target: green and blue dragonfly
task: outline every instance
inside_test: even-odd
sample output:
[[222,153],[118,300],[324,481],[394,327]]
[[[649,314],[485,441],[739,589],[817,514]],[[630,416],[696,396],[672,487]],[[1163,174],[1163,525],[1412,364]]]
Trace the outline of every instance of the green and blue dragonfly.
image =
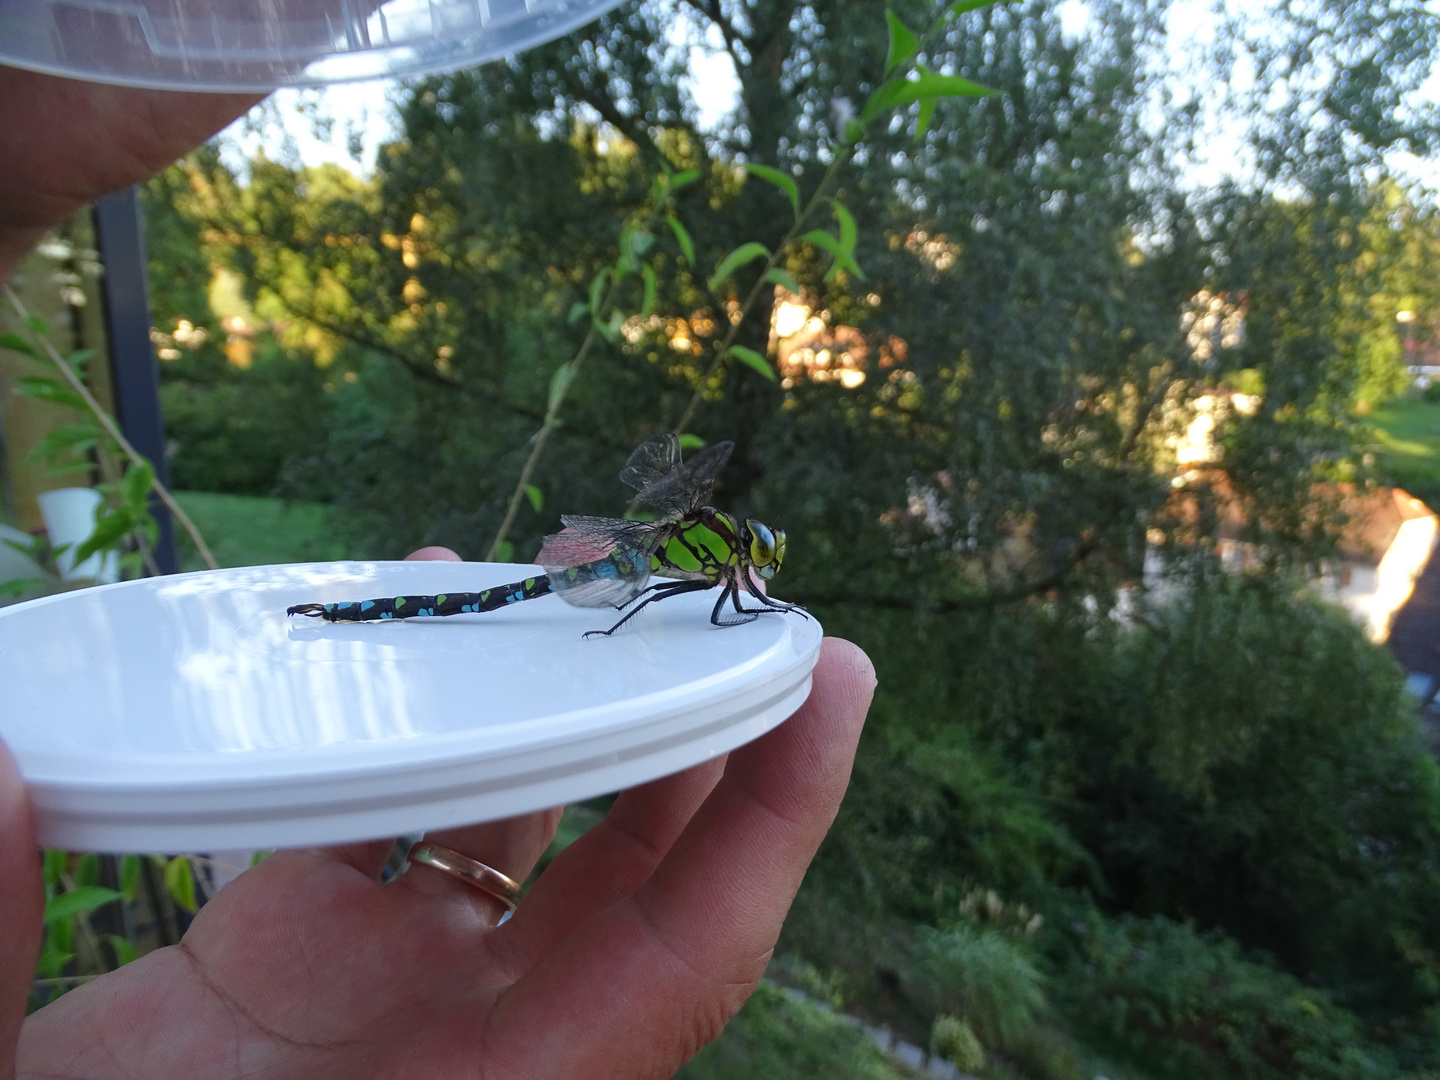
[[[722,588],[709,620],[716,626],[741,625],[763,614],[792,612],[805,615],[803,608],[768,598],[758,583],[773,578],[785,558],[785,532],[751,519],[743,520],[708,506],[713,481],[734,447],[730,441],[713,444],[683,462],[679,437],[673,433],[650,438],[632,453],[619,478],[637,491],[636,500],[656,512],[656,521],[643,521],[574,515],[562,516],[564,530],[546,538],[537,558],[545,573],[475,593],[454,593],[292,606],[287,614],[317,617],[334,623],[444,616],[487,611],[554,593],[576,607],[630,609],[610,629],[590,631],[583,636],[609,636],[651,603],[681,594]],[[742,605],[742,592],[759,606]],[[651,577],[667,579],[651,586]],[[735,614],[724,610],[728,601]]]

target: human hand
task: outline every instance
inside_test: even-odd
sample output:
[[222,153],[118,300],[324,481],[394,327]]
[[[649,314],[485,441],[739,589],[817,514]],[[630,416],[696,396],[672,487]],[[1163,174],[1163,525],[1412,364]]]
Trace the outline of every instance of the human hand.
[[[71,992],[26,1021],[18,1049],[18,1076],[166,1078],[241,1074],[305,1078],[401,1077],[666,1078],[721,1030],[762,975],[793,895],[839,804],[875,681],[869,662],[855,645],[826,640],[806,705],[779,728],[728,756],[620,794],[606,818],[554,859],[504,927],[495,927],[503,908],[483,893],[423,864],[387,886],[378,881],[391,841],[279,853],[237,878],[200,911],[183,940]],[[0,1076],[14,1051],[14,1022],[31,974],[39,928],[38,869],[22,804],[0,779],[0,905],[0,926],[29,928],[27,942],[9,941],[0,965]],[[434,834],[431,838],[523,881],[553,837],[558,810]],[[415,555],[455,558],[442,548]]]
[[98,84],[0,66],[0,196],[0,282],[6,278],[15,261],[39,240],[44,231],[101,196],[141,182],[196,147],[262,99],[264,94],[218,94],[149,90]]

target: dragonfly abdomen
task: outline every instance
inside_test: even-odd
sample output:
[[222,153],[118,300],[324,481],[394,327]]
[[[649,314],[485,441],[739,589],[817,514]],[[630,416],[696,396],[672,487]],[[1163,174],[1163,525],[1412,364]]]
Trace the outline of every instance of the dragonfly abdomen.
[[496,587],[476,593],[451,593],[431,595],[414,595],[325,604],[300,604],[288,609],[287,614],[317,617],[329,622],[370,621],[446,616],[495,610],[506,605],[536,598],[549,594],[552,590],[549,576],[539,575],[522,581]]

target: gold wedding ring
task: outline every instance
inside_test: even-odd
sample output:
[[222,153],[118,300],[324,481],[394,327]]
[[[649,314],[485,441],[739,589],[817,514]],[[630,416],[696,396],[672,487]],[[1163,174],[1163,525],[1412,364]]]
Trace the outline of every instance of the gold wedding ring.
[[484,892],[503,903],[511,914],[515,911],[521,898],[521,886],[508,876],[487,865],[444,846],[427,841],[420,841],[411,846],[406,857],[407,863],[422,863],[442,871]]

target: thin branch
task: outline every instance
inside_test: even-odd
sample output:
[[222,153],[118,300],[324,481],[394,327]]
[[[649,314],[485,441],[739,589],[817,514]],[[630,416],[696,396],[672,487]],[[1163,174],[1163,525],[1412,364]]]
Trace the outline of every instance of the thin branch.
[[703,398],[705,388],[715,374],[756,302],[771,270],[775,268],[786,251],[827,196],[830,185],[854,153],[854,144],[849,144],[834,158],[813,195],[772,254],[756,278],[740,309],[739,318],[731,321],[729,330],[719,346],[714,349],[714,357],[699,381],[684,412],[674,427],[676,434],[684,434]]
[[334,335],[394,360],[417,378],[446,388],[464,392],[465,388],[460,382],[437,371],[432,366],[424,364],[395,348],[356,332],[312,311],[300,308],[286,301],[286,307],[295,315]]
[[742,37],[732,22],[725,17],[720,7],[719,0],[683,0],[686,4],[708,19],[719,29],[727,52],[730,56],[736,68],[737,76],[743,65],[737,47],[742,41]]
[[[27,321],[30,317],[28,310],[10,285],[5,284],[5,293],[13,309],[72,390],[82,399],[97,421],[127,456],[133,466],[140,467],[150,464],[129,442],[112,419],[49,341],[32,330]],[[205,565],[209,569],[218,569],[218,565],[199,530],[173,497],[165,485],[156,478],[152,481],[152,490],[186,531]]]
[[641,155],[648,159],[658,162],[664,162],[664,155],[651,139],[647,137],[644,131],[635,129],[635,118],[628,117],[621,113],[613,100],[593,86],[589,86],[568,67],[563,67],[557,73],[560,79],[577,101],[590,105],[600,115],[602,119],[636,146]]
[[580,347],[570,362],[570,377],[557,393],[551,395],[541,427],[531,441],[531,448],[507,505],[506,514],[486,554],[486,561],[494,561],[514,522],[532,476],[551,432],[557,425],[558,413],[579,370],[594,344],[596,333],[596,322],[611,306],[619,289],[620,275],[612,272],[606,294],[597,311],[593,312],[590,327]]

